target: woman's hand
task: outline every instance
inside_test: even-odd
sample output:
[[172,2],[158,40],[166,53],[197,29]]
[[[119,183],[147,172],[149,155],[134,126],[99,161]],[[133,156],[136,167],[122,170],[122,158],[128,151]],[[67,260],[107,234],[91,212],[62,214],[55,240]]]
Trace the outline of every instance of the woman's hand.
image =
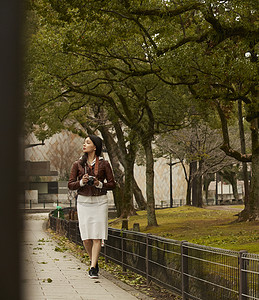
[[89,175],[88,174],[84,174],[86,175],[83,175],[82,180],[83,184],[87,184],[87,183],[89,179]]
[[98,179],[95,177],[94,178],[94,186],[99,186],[99,182],[100,183]]

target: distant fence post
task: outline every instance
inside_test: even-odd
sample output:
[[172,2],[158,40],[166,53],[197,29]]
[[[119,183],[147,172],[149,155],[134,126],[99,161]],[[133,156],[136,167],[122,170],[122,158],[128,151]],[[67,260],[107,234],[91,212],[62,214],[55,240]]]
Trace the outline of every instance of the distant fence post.
[[140,227],[139,223],[134,223],[133,226],[133,231],[141,232],[140,231]]
[[188,270],[188,247],[184,244],[188,241],[182,241],[181,244],[181,258],[182,266],[181,270],[182,280],[182,298],[183,300],[187,300],[188,299],[186,295],[187,292],[188,294],[189,288]]
[[239,300],[245,300],[247,299],[248,287],[247,276],[246,265],[246,261],[244,257],[243,258],[243,254],[247,253],[247,251],[243,250],[239,252]]
[[122,229],[128,230],[128,219],[122,219]]
[[150,234],[146,234],[146,282],[148,286],[150,282],[149,275],[149,238]]

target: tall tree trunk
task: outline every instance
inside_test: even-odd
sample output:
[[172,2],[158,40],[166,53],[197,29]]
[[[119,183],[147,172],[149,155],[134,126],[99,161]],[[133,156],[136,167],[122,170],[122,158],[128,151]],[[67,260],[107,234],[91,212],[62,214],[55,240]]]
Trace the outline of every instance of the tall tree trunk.
[[192,175],[191,164],[189,164],[189,177],[188,177],[186,168],[184,164],[183,160],[180,160],[180,162],[182,166],[184,173],[186,182],[187,182],[186,200],[186,205],[191,205],[191,177]]
[[121,217],[124,218],[129,217],[127,216],[132,215],[136,214],[133,204],[133,172],[135,158],[132,159],[128,153],[126,160],[125,175],[124,194],[124,200],[122,204],[122,212]]
[[117,217],[120,217],[122,213],[123,209],[122,208],[124,200],[124,189],[125,191],[123,176],[124,178],[124,172],[121,170],[120,165],[118,158],[117,151],[117,147],[111,135],[108,130],[106,126],[101,126],[100,125],[99,130],[101,133],[104,140],[105,144],[109,157],[113,170],[115,179],[117,183],[116,187],[113,191],[114,202],[116,207],[117,213]]
[[198,205],[197,190],[198,186],[197,177],[197,161],[194,161],[190,163],[192,171],[192,206],[193,206],[197,207]]
[[[117,154],[121,153],[118,156],[119,160],[124,167],[125,168],[127,168],[127,164],[130,164],[132,169],[131,173],[133,174],[132,190],[134,194],[135,199],[140,209],[146,209],[146,202],[144,197],[143,196],[142,192],[134,178],[134,168],[135,156],[136,152],[135,145],[136,142],[133,137],[133,139],[128,150],[128,154],[125,146],[125,142],[124,138],[123,131],[119,123],[117,122],[114,126],[118,140],[119,146],[117,150]],[[131,159],[126,157],[130,154],[131,158]],[[133,205],[133,199],[131,196],[132,200],[132,207]]]
[[235,177],[235,181],[234,179],[232,186],[234,199],[238,202],[239,198],[238,194],[237,181]]
[[136,149],[135,145],[136,141],[134,138],[130,140],[129,144],[126,148],[125,143],[125,139],[122,128],[118,122],[114,126],[118,141],[118,146],[117,153],[120,160],[124,168],[125,176],[124,189],[124,198],[123,205],[122,217],[125,218],[130,215],[135,215],[136,213],[133,203],[133,189],[134,169],[134,165],[136,154]]
[[134,177],[133,180],[133,192],[135,199],[136,202],[140,210],[146,210],[147,208],[147,203],[143,195],[141,190],[138,185]]
[[152,148],[152,142],[153,141],[149,140],[143,142],[143,146],[145,150],[146,162],[146,187],[147,207],[147,214],[148,226],[158,226],[155,213],[155,207],[154,186],[154,162]]
[[116,188],[112,191],[114,200],[114,202],[116,209],[116,214],[118,218],[122,215],[122,205],[124,197],[124,183],[123,186],[119,185],[117,181],[117,183]]
[[191,200],[192,184],[190,178],[187,182],[187,186],[186,201],[186,205],[190,205],[189,206],[191,205]]
[[[238,111],[239,129],[240,136],[241,152],[243,154],[247,153],[246,152],[245,138],[244,131],[243,121],[242,106],[242,100],[238,100]],[[247,164],[246,162],[242,162],[242,166],[244,185],[244,191],[245,193],[244,198],[244,202],[245,206],[247,205],[249,197],[249,185],[247,168]]]
[[[225,116],[220,106],[217,106],[222,125],[222,130],[224,143],[220,148],[228,155],[234,157],[240,161],[252,161],[252,171],[251,186],[249,194],[249,199],[247,204],[244,209],[239,215],[239,221],[254,220],[258,220],[259,218],[259,164],[259,152],[258,129],[258,118],[254,109],[253,102],[252,104],[252,109],[248,115],[247,114],[247,119],[250,123],[252,146],[252,154],[240,154],[236,151],[230,148],[229,141],[227,126],[227,121]],[[255,102],[258,101],[257,91],[251,91],[255,99]]]
[[232,187],[234,199],[235,199],[237,202],[239,198],[238,195],[237,182],[237,178],[236,173],[232,172],[229,172],[231,173],[226,178],[230,183]]
[[259,147],[258,124],[258,118],[251,120],[251,126],[252,148],[252,171],[251,186],[249,196],[249,200],[244,210],[240,213],[239,217],[239,221],[252,220],[259,220],[259,179],[258,181],[259,175]]
[[231,181],[230,182],[232,186],[233,194],[235,200],[238,201],[239,199],[237,185],[237,177],[235,173],[230,174],[232,175]]
[[237,178],[236,171],[234,171],[229,168],[225,168],[220,172],[219,173],[222,177],[223,178],[231,184],[233,192],[234,199],[237,201],[239,200],[238,194],[237,183]]
[[203,178],[203,189],[205,193],[205,198],[207,206],[208,204],[208,190],[210,183],[214,180],[215,176],[214,174],[206,174]]
[[201,159],[199,162],[199,167],[197,179],[197,201],[198,199],[197,207],[203,207],[203,203],[202,190],[202,177],[201,173],[203,162]]
[[218,172],[216,172],[215,177],[215,185],[216,183],[215,192],[215,205],[218,205],[219,204],[218,199],[218,190],[219,176]]
[[198,161],[193,161],[195,162],[191,162],[193,175],[192,178],[192,206],[199,207],[203,207],[202,192],[202,176],[201,176],[199,171],[202,167],[202,161],[199,161],[199,170],[198,167]]

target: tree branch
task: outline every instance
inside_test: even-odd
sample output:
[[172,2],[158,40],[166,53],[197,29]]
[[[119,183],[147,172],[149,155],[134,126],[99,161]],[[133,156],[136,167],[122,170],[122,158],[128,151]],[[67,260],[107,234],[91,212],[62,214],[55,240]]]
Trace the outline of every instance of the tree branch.
[[195,36],[185,37],[179,41],[179,42],[174,45],[166,47],[162,49],[158,49],[157,51],[157,55],[160,56],[169,51],[175,50],[186,44],[190,42],[194,42],[201,43],[206,40],[209,35],[214,31],[210,30],[206,32],[199,36]]
[[168,9],[164,10],[158,9],[142,9],[130,10],[130,13],[134,15],[143,16],[153,16],[166,17],[170,17],[177,16],[189,11],[194,10],[200,10],[203,6],[204,5],[198,2],[196,3],[184,5],[181,7],[174,9],[170,10]]
[[229,156],[234,158],[239,161],[244,162],[251,162],[252,160],[252,154],[241,154],[241,153],[237,151],[232,149],[229,145],[225,144],[224,144],[219,148],[221,149]]
[[223,137],[223,145],[219,148],[222,150],[229,156],[234,158],[238,160],[238,161],[247,162],[251,162],[252,160],[252,155],[250,154],[241,154],[241,153],[237,151],[232,149],[230,146],[230,142],[228,133],[228,129],[227,120],[223,111],[218,102],[217,105],[217,109],[221,120]]

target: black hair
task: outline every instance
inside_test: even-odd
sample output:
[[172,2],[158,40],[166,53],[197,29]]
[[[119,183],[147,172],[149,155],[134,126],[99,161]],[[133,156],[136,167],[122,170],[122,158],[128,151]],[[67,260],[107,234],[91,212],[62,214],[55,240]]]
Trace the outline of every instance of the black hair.
[[[86,137],[89,137],[96,147],[96,148],[95,152],[96,156],[100,156],[102,152],[102,139],[99,137],[95,135],[89,135]],[[86,153],[84,153],[80,160],[80,164],[84,167],[86,164],[88,158],[88,154]]]
[[89,137],[96,147],[95,154],[96,152],[96,156],[100,156],[102,151],[102,139],[99,137],[95,135],[90,135],[87,137]]

